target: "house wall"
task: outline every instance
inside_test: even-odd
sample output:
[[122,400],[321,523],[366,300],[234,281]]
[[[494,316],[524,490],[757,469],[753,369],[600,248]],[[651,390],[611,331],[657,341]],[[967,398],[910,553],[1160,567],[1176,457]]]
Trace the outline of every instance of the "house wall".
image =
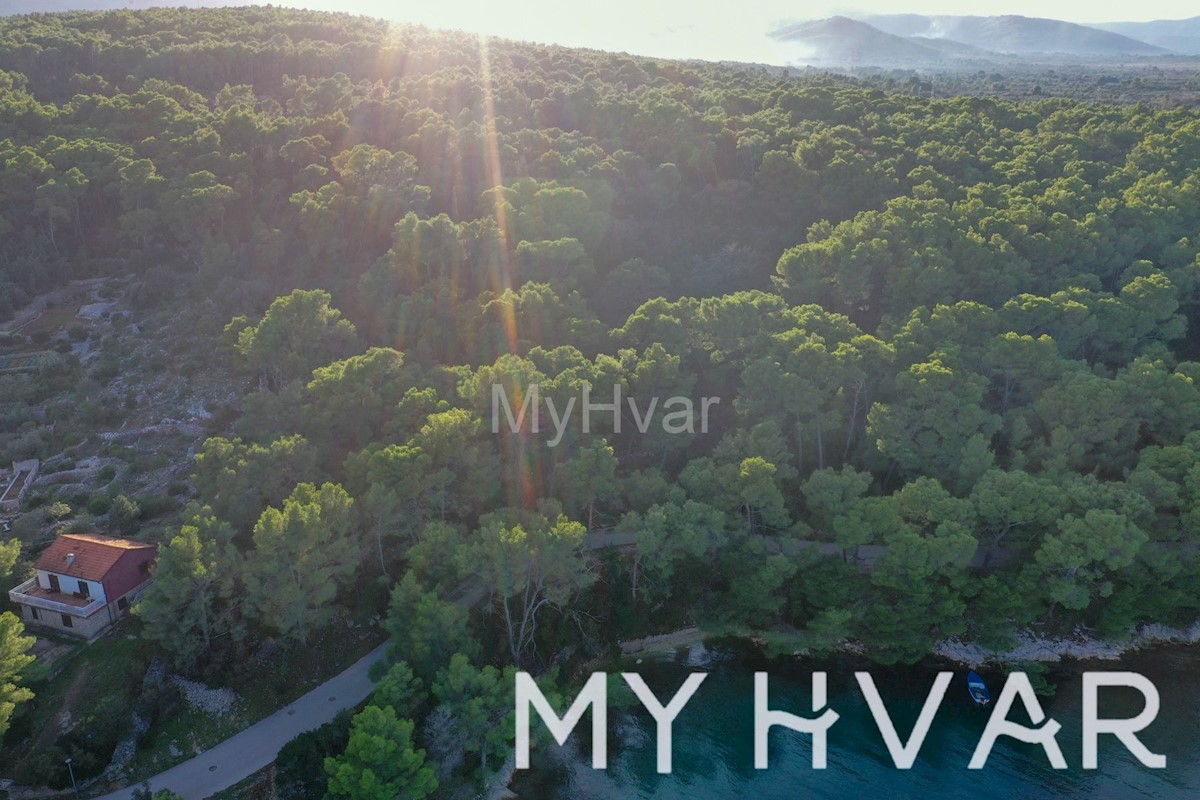
[[[52,573],[58,576],[61,591],[66,594],[72,594],[79,591],[80,579],[58,573]],[[90,596],[107,603],[108,599],[103,583],[96,581],[85,581],[89,586]],[[50,571],[38,569],[37,574],[38,584],[44,589],[50,590]]]
[[146,583],[150,578],[149,569],[143,570],[142,565],[153,565],[157,551],[151,547],[146,549],[132,550],[125,553],[114,563],[104,577],[106,596],[114,601]]
[[[115,599],[108,607],[113,615],[114,619],[127,613],[132,606],[141,596],[151,584],[152,580],[147,580],[120,597]],[[118,605],[123,598],[126,602],[126,609],[120,609]]]
[[[72,624],[68,628],[63,622],[61,613],[18,603],[21,618],[25,624],[53,630],[62,634],[91,640],[97,637],[112,623],[129,613],[130,608],[151,584],[152,580],[147,580],[95,612],[86,618],[70,615]],[[76,579],[60,575],[60,581]],[[126,601],[124,609],[119,606],[122,599]],[[62,588],[67,589],[65,582]]]
[[21,617],[26,624],[52,630],[64,634],[90,640],[99,635],[110,623],[110,616],[108,608],[102,608],[86,618],[71,616],[71,628],[64,625],[62,620],[63,614],[43,609],[36,609],[31,606],[20,605]]

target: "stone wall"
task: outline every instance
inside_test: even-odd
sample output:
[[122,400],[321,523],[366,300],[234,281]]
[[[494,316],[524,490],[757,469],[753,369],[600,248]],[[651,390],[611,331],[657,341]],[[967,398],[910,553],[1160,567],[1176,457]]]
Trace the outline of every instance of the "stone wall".
[[[21,605],[21,619],[28,626],[34,626],[90,641],[100,635],[110,623],[109,607],[103,607],[87,618],[80,617],[25,605]],[[63,621],[64,617],[69,617],[71,622],[69,628]]]

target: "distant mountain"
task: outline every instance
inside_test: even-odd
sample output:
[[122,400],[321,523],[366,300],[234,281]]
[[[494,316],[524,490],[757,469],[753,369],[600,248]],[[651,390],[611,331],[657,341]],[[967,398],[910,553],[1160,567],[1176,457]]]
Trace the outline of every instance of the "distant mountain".
[[863,20],[881,31],[902,37],[943,38],[994,52],[1013,54],[1065,54],[1079,56],[1163,55],[1167,49],[1118,32],[1058,20],[1011,15],[999,16],[929,16],[910,14],[865,16]]
[[772,38],[797,47],[797,59],[820,63],[846,65],[866,64],[880,65],[929,66],[976,55],[988,57],[986,52],[962,43],[932,39],[921,39],[885,32],[867,23],[841,16],[826,19],[787,24],[778,28],[771,33]]
[[1137,39],[1179,53],[1200,55],[1200,16],[1188,19],[1178,20],[1159,20],[1147,22],[1123,22],[1095,24],[1094,27]]
[[935,49],[944,55],[959,58],[995,58],[997,53],[967,44],[948,39],[922,36],[907,37],[913,41]]

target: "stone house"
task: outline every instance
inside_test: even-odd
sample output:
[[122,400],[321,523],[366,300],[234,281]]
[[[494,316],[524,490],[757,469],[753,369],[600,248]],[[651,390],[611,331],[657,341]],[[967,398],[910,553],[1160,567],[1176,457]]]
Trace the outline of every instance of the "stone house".
[[157,552],[156,545],[125,539],[94,534],[63,534],[42,553],[35,565],[36,575],[10,591],[9,598],[17,607],[25,624],[92,641],[124,614],[151,582],[151,571]]

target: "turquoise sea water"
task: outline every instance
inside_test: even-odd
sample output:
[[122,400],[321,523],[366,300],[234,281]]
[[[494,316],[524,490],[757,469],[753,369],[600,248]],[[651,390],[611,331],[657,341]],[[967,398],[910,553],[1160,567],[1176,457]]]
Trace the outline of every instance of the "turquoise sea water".
[[[656,774],[654,722],[646,712],[610,712],[609,769],[592,771],[586,739],[570,743],[557,754],[543,754],[528,773],[520,773],[511,786],[523,800],[728,799],[794,800],[800,798],[907,800],[935,798],[989,798],[1188,799],[1200,798],[1200,648],[1161,648],[1122,661],[1073,664],[1056,669],[1050,677],[1059,686],[1053,698],[1042,698],[1043,709],[1063,726],[1057,738],[1070,769],[1052,770],[1040,747],[1000,738],[983,770],[966,769],[991,711],[976,708],[967,695],[965,671],[959,668],[912,770],[895,769],[852,673],[867,666],[853,661],[762,660],[740,648],[696,648],[622,668],[639,672],[662,701],[670,698],[690,671],[707,671],[708,678],[674,723],[673,774]],[[1081,770],[1081,669],[1140,671],[1156,684],[1163,704],[1156,721],[1139,736],[1153,752],[1167,755],[1167,769],[1145,768],[1111,736],[1100,737],[1099,770]],[[828,673],[830,705],[842,716],[829,731],[828,769],[811,770],[811,737],[779,728],[772,729],[769,769],[753,769],[753,673],[759,669],[770,673],[770,707],[811,717],[810,672],[821,669]],[[939,669],[953,669],[946,664],[899,668],[869,668],[904,742]],[[1141,696],[1132,690],[1101,690],[1101,716],[1132,717],[1142,708]],[[994,698],[999,694],[1004,673],[983,671]],[[1028,725],[1019,700],[1009,716]]]

